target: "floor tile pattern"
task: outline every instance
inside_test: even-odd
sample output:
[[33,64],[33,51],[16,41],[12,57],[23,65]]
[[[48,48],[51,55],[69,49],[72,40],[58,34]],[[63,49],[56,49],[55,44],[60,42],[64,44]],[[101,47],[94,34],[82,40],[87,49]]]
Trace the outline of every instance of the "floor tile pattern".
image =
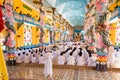
[[[104,72],[102,71],[97,71],[93,69],[87,68],[71,69],[73,68],[54,68],[53,71],[53,75],[52,79],[49,78],[49,76],[46,80],[120,80],[120,70],[115,71],[109,70]],[[43,67],[34,67],[18,66],[8,66],[7,69],[8,67],[8,71],[10,80],[44,80],[44,76],[43,74],[44,70]]]

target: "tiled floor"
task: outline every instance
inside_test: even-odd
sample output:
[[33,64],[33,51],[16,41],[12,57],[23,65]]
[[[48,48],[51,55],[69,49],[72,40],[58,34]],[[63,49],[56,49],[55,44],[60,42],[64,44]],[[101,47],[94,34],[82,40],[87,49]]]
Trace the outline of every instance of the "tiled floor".
[[[82,67],[78,69],[68,68],[54,68],[53,71],[53,76],[52,80],[120,80],[120,71],[118,70],[109,70],[104,72],[100,71],[97,71],[90,68],[84,68]],[[9,76],[10,80],[44,80],[43,69],[43,67],[37,67],[39,66],[34,67],[22,66],[10,66],[12,67],[8,67]],[[48,77],[46,80],[50,80]]]

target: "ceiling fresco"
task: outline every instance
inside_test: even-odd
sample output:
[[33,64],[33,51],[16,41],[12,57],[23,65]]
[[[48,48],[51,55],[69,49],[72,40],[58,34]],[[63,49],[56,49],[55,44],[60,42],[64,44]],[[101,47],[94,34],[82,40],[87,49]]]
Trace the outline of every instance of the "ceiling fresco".
[[86,5],[88,4],[89,0],[47,0],[47,1],[52,7],[56,8],[56,11],[60,14],[61,14],[64,19],[66,19],[66,22],[67,20],[69,24],[74,27],[77,26],[83,26],[84,24],[86,9]]

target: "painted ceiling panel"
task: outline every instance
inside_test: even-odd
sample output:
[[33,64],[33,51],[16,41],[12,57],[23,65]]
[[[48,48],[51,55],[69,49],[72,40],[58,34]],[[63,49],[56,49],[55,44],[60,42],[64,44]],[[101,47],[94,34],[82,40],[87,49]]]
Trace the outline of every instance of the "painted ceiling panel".
[[85,17],[85,12],[83,12],[76,10],[71,10],[67,12],[66,11],[63,15],[62,13],[63,18],[68,18],[75,15],[79,15],[81,17]]
[[55,6],[57,6],[65,2],[75,1],[80,2],[85,2],[83,3],[87,4],[87,0],[57,0]]
[[[65,2],[56,7],[59,14],[65,13],[67,11],[74,10],[78,10],[79,12],[79,10],[83,12],[85,12],[85,7],[82,6],[86,6],[85,3],[81,2],[73,1],[69,1],[71,2]],[[78,4],[79,4],[79,5],[78,6]]]
[[84,24],[85,15],[86,11],[86,6],[89,2],[89,0],[47,0],[49,4],[53,7],[55,7],[58,13],[61,14],[64,19],[67,19],[65,20],[69,22],[67,23],[70,23],[74,28],[74,26],[78,26],[79,25],[80,26]]
[[84,23],[84,18],[79,16],[80,15],[76,15],[72,16],[65,19],[73,26],[81,25],[81,27]]
[[85,13],[83,13],[77,10],[72,10],[67,12],[66,11],[63,15],[63,19],[64,18],[73,26],[84,24],[83,23],[85,15]]

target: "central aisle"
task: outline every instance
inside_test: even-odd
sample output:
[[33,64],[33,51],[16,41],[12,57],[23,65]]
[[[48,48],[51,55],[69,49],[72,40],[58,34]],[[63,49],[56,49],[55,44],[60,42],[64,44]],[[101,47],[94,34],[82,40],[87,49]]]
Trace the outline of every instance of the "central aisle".
[[[62,67],[64,68],[60,67],[62,68],[56,66],[56,67],[53,68],[53,78],[52,80],[120,80],[120,71],[118,70],[111,70],[104,72],[93,70],[92,68],[86,67],[88,68],[84,67],[85,68],[81,67],[79,69],[77,68],[70,68],[66,67],[68,68]],[[40,66],[37,66],[36,64],[33,66],[32,67],[30,63],[30,66],[29,64],[27,65],[21,65],[8,67],[9,76],[10,80],[44,80],[43,69],[44,71],[43,66],[44,65]],[[50,80],[48,76],[48,79],[46,80]]]

